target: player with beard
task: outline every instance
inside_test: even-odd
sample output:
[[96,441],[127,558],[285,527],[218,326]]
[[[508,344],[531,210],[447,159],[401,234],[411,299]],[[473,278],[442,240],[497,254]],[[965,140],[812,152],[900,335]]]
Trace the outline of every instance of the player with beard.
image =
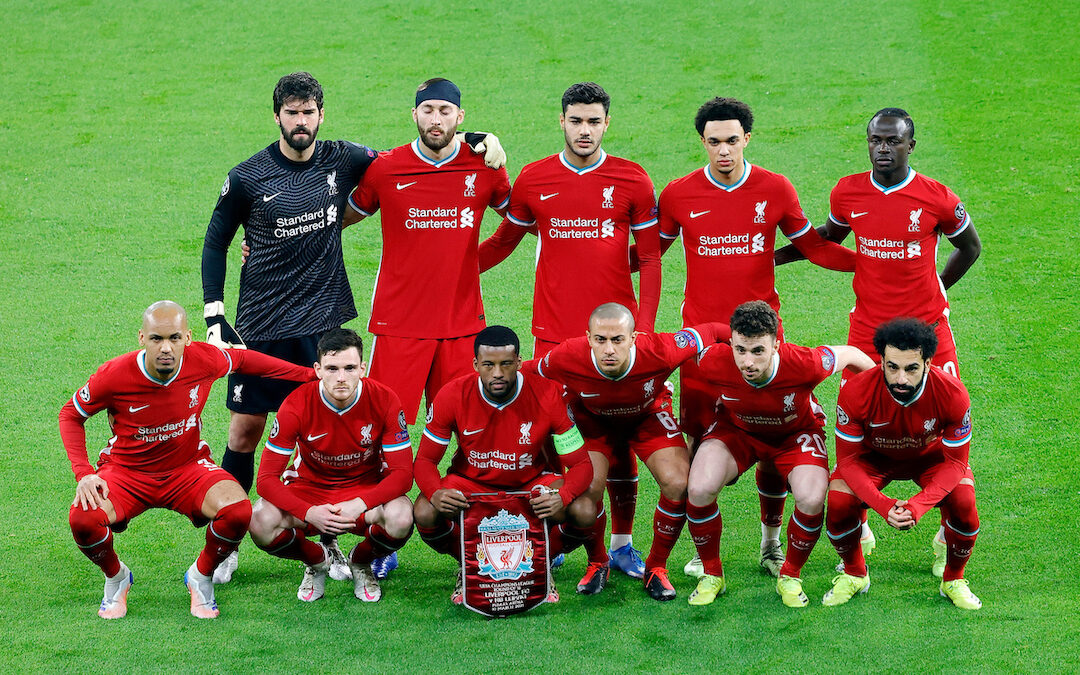
[[[837,408],[837,462],[829,488],[826,523],[828,534],[843,561],[843,571],[833,579],[833,587],[822,599],[827,606],[846,604],[855,594],[867,592],[871,581],[859,541],[862,514],[868,506],[883,517],[890,526],[902,531],[911,530],[928,510],[939,506],[945,526],[946,562],[938,592],[958,607],[976,611],[982,602],[972,593],[963,575],[980,527],[975,501],[974,480],[968,461],[972,427],[969,395],[959,379],[931,363],[938,345],[934,328],[921,320],[906,318],[889,321],[876,330],[873,341],[882,366],[852,376],[840,391]],[[886,495],[881,491],[895,480],[913,480],[920,489],[913,496],[898,499]]]
[[[119,356],[103,364],[63,407],[59,416],[60,434],[78,484],[68,518],[76,544],[107,576],[98,615],[107,619],[123,618],[134,574],[118,558],[113,545],[113,533],[123,531],[131,520],[150,508],[166,508],[184,514],[197,526],[207,525],[205,547],[183,577],[191,597],[191,614],[201,619],[218,617],[211,574],[236,547],[247,531],[252,509],[244,490],[228,473],[213,463],[207,444],[200,439],[201,415],[214,381],[232,372],[303,382],[313,378],[313,371],[251,350],[223,350],[203,342],[192,342],[185,309],[171,301],[159,301],[144,310],[138,339],[143,350]],[[85,421],[100,411],[107,411],[112,434],[95,467],[87,461]]]
[[[505,222],[481,247],[481,271],[486,270],[510,254],[528,230],[538,235],[532,328],[535,339],[533,358],[541,358],[556,345],[580,334],[594,308],[605,302],[616,302],[630,308],[641,331],[652,332],[659,301],[661,277],[655,195],[652,182],[643,168],[634,162],[607,154],[601,146],[610,122],[610,95],[594,81],[574,84],[562,94],[560,123],[564,136],[564,149],[559,153],[526,165],[516,180]],[[633,456],[615,456],[607,489],[611,500],[611,565],[635,578],[643,577],[644,565],[638,550],[633,547],[632,533],[637,493],[637,462]],[[640,253],[640,305],[635,294],[628,253],[632,237]],[[602,503],[599,518],[607,520]]]
[[[460,532],[455,532],[457,515],[469,506],[466,493],[539,490],[530,501],[537,517],[548,519],[554,527],[550,530],[551,554],[584,543],[595,517],[595,503],[585,494],[593,474],[588,452],[562,398],[560,386],[532,373],[520,373],[519,338],[505,326],[488,326],[474,339],[473,373],[447,383],[434,400],[415,461],[415,480],[421,491],[414,508],[417,527],[424,541],[437,551],[460,558]],[[438,466],[453,436],[458,446],[444,477],[439,474]],[[461,575],[451,601],[462,603]],[[558,457],[552,462],[544,457],[550,447]],[[553,586],[548,602],[559,600]],[[489,459],[496,452],[499,460]],[[547,470],[553,463],[557,470]]]
[[445,383],[467,372],[473,339],[486,325],[479,279],[478,246],[481,221],[488,206],[503,214],[510,198],[510,184],[506,170],[486,167],[483,158],[461,149],[463,144],[455,134],[464,117],[459,87],[445,78],[432,78],[418,87],[412,112],[419,134],[417,140],[382,154],[350,196],[348,225],[381,210],[382,250],[368,329],[375,337],[371,352],[370,377],[389,386],[400,398],[409,424],[415,421],[422,394],[430,403]]

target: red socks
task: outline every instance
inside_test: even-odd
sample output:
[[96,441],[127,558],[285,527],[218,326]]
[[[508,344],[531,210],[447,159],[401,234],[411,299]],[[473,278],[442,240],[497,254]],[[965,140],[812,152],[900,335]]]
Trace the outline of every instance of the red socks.
[[654,513],[653,534],[653,540],[645,564],[646,571],[656,568],[664,568],[672,549],[676,543],[686,521],[686,498],[677,502],[670,500],[661,494],[658,504]]
[[963,577],[964,569],[970,556],[980,528],[975,502],[974,486],[960,483],[950,494],[941,506],[945,527],[944,539],[947,545],[946,565],[943,576],[943,581],[951,581]]
[[844,563],[844,572],[850,575],[862,577],[868,575],[860,541],[862,525],[862,503],[855,495],[833,490],[830,490],[827,497],[826,522],[828,536]]
[[306,538],[301,530],[294,528],[288,528],[279,533],[269,545],[261,548],[274,556],[287,559],[299,560],[308,565],[312,565],[322,562],[325,558],[324,550],[319,544]]
[[812,516],[802,513],[797,507],[790,517],[787,529],[787,545],[785,561],[780,570],[780,574],[796,578],[800,577],[802,568],[820,536],[824,516],[823,512]]
[[205,575],[211,575],[217,566],[237,548],[247,532],[252,514],[252,506],[250,501],[246,499],[221,507],[206,529],[206,544],[199,556],[196,563],[198,571]]
[[109,577],[117,575],[120,570],[120,563],[113,546],[113,535],[105,511],[99,508],[85,511],[78,505],[73,505],[69,512],[69,521],[75,542],[83,553]]
[[722,518],[716,502],[700,507],[686,502],[686,518],[691,536],[703,565],[706,574],[716,576],[723,576],[723,570],[719,552],[720,541],[722,532]]
[[356,564],[370,564],[374,559],[387,556],[403,547],[411,534],[411,530],[402,538],[392,538],[380,525],[374,524],[368,528],[367,536],[356,544],[350,555],[350,560]]
[[777,473],[762,471],[759,464],[755,472],[755,479],[758,489],[760,505],[760,519],[765,526],[778,528],[782,526],[785,501],[788,493],[786,479]]

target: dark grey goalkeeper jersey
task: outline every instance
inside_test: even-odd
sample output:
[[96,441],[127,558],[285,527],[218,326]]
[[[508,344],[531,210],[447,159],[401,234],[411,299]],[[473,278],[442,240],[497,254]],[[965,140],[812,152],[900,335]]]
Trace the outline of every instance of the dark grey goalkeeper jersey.
[[315,334],[355,318],[357,313],[342,258],[341,223],[348,197],[377,153],[368,147],[345,141],[316,141],[316,149],[309,162],[295,162],[283,157],[276,141],[229,172],[206,232],[202,257],[202,277],[204,302],[223,300],[227,252],[240,224],[252,252],[240,272],[239,296],[234,326],[244,340],[277,340]]

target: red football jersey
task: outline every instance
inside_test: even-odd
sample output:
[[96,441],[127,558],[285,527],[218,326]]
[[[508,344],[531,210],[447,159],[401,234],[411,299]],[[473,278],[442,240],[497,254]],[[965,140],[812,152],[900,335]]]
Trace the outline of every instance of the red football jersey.
[[600,371],[586,337],[572,338],[555,347],[541,359],[526,362],[526,367],[564,385],[569,395],[590,413],[601,418],[634,419],[659,409],[659,395],[665,391],[665,382],[682,363],[697,356],[716,339],[717,329],[713,323],[686,328],[675,333],[639,333],[631,350],[629,367],[622,376],[612,379]]
[[509,201],[510,183],[505,169],[494,170],[484,166],[483,157],[460,147],[450,157],[436,162],[424,155],[417,140],[381,155],[369,168],[348,203],[366,217],[381,209],[382,252],[368,329],[371,334],[433,339],[472,335],[486,327],[479,278],[478,246],[480,226],[486,208],[504,209]]
[[721,344],[712,347],[700,358],[700,371],[717,389],[719,418],[746,432],[767,438],[782,437],[803,429],[824,427],[824,415],[819,404],[812,397],[814,387],[836,371],[836,357],[832,350],[824,346],[812,348],[782,342],[774,357],[772,378],[760,385],[751,384],[745,380],[734,360],[731,345]]
[[940,236],[955,237],[967,228],[971,221],[961,201],[950,189],[938,182],[909,170],[908,177],[897,185],[885,189],[875,182],[871,171],[841,178],[830,194],[830,220],[841,226],[851,228],[855,234],[857,262],[853,283],[857,303],[852,311],[849,341],[853,344],[869,344],[877,325],[897,317],[914,317],[930,323],[937,321],[948,307],[946,292],[937,272],[937,253]]
[[[538,236],[532,331],[535,336],[555,343],[582,334],[593,309],[606,302],[619,302],[636,314],[638,329],[652,331],[659,300],[661,282],[655,196],[652,183],[641,165],[601,152],[600,160],[581,170],[572,165],[560,153],[525,166],[515,182],[507,216],[515,224],[526,227],[536,225]],[[629,252],[631,231],[639,247],[641,304],[635,297],[630,267]]]
[[199,458],[200,416],[214,381],[232,372],[307,382],[315,377],[311,366],[299,366],[250,350],[224,350],[203,342],[193,342],[187,346],[175,371],[167,381],[154,379],[145,368],[145,350],[125,354],[104,363],[63,407],[60,414],[60,432],[77,480],[94,471],[87,459],[84,420],[105,409],[112,418],[112,436],[101,453],[101,461],[111,461],[123,467],[150,472],[165,472]]
[[662,191],[659,202],[660,237],[673,240],[682,235],[686,266],[686,278],[682,311],[683,322],[687,325],[716,320],[727,321],[737,305],[753,300],[764,300],[779,313],[780,303],[775,284],[773,257],[777,227],[792,241],[807,234],[813,227],[804,214],[795,189],[787,178],[744,161],[744,175],[735,185],[727,186],[713,179],[707,166],[672,182]]
[[[281,482],[282,474],[289,481],[305,482],[317,488],[330,489],[378,484],[378,489],[363,498],[369,509],[405,494],[412,484],[412,462],[411,443],[403,410],[397,396],[391,389],[371,379],[362,379],[355,401],[344,409],[338,409],[325,395],[320,381],[312,382],[299,387],[286,398],[276,416],[260,463],[257,494],[302,520],[311,504],[304,502],[288,491]],[[295,450],[295,458],[290,469],[285,470]],[[385,461],[387,471],[381,471]]]
[[[502,489],[519,490],[537,480],[548,465],[544,446],[552,436],[566,433],[574,427],[558,386],[534,375],[518,373],[516,394],[509,400],[499,404],[487,398],[477,374],[466,375],[451,381],[436,396],[426,424],[418,453],[415,472],[417,485],[428,499],[441,485],[437,465],[455,433],[457,438],[457,447],[447,472]],[[576,451],[573,462],[588,461],[588,455],[579,447],[559,456],[566,463],[570,454]],[[583,487],[587,486],[592,473],[590,468]]]
[[971,434],[970,402],[968,393],[961,380],[932,365],[914,399],[904,405],[896,401],[887,388],[882,371],[874,368],[851,377],[841,389],[838,397],[836,438],[837,450],[837,470],[859,498],[885,518],[895,501],[875,488],[859,465],[860,460],[896,464],[911,460],[940,457],[940,461],[949,465],[909,501],[908,508],[918,517],[941,501],[958,483],[967,469]]

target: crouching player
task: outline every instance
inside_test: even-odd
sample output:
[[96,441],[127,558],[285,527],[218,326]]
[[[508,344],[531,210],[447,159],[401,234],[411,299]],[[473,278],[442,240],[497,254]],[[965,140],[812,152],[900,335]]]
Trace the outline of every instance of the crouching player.
[[[468,507],[467,493],[487,493],[503,491],[530,491],[537,486],[551,488],[530,499],[535,515],[560,525],[549,530],[551,556],[583,544],[595,519],[595,503],[585,495],[594,472],[583,441],[562,399],[560,386],[537,375],[520,373],[519,337],[506,326],[488,326],[474,340],[474,368],[477,374],[460,377],[445,385],[436,396],[419,447],[415,464],[415,480],[422,494],[417,499],[414,511],[419,536],[433,549],[460,559],[460,533],[456,531],[458,515]],[[438,465],[455,433],[458,446],[445,477],[440,477]],[[554,445],[563,474],[545,470],[556,463],[546,457],[545,448]],[[462,582],[460,575],[451,602],[462,604]],[[559,600],[553,586],[548,602]]]
[[[130,520],[151,508],[166,508],[184,514],[198,527],[208,523],[205,547],[183,577],[191,597],[191,613],[198,618],[218,617],[212,580],[213,570],[235,549],[247,531],[252,509],[243,488],[211,459],[208,445],[200,440],[201,415],[214,381],[233,372],[302,382],[311,379],[311,370],[250,350],[223,350],[203,342],[192,342],[186,311],[175,302],[157,301],[144,311],[138,340],[144,349],[119,356],[105,363],[63,407],[59,416],[60,433],[78,484],[68,518],[77,545],[107,576],[98,615],[111,620],[127,615],[126,599],[134,576],[113,550],[113,533],[125,529]],[[85,420],[103,410],[107,411],[113,435],[94,468],[87,460]]]
[[705,571],[688,602],[692,605],[708,605],[726,590],[719,550],[723,522],[717,503],[717,495],[758,461],[785,477],[796,500],[787,528],[787,552],[777,580],[777,592],[788,607],[805,607],[809,602],[802,589],[801,570],[820,535],[828,476],[824,430],[825,417],[813,394],[814,386],[848,366],[857,371],[873,368],[873,361],[859,349],[848,346],[804,347],[778,341],[778,314],[764,301],[751,301],[738,306],[731,317],[731,345],[714,345],[699,360],[700,371],[716,390],[718,401],[716,418],[697,450],[689,473],[687,514],[688,526]]
[[[870,580],[860,541],[861,517],[868,505],[897,530],[910,530],[934,505],[940,507],[945,525],[946,561],[939,592],[961,609],[978,610],[982,603],[971,591],[962,575],[979,531],[972,470],[968,464],[971,427],[969,394],[959,379],[931,363],[938,344],[933,326],[915,319],[897,319],[878,326],[872,343],[881,358],[882,366],[850,378],[840,392],[837,409],[837,464],[829,487],[827,532],[843,561],[844,571],[833,579],[833,587],[822,599],[826,606],[840,605],[869,589]],[[893,499],[880,491],[893,480],[912,480],[922,489],[908,499]]]
[[[383,594],[369,564],[403,547],[412,531],[412,504],[405,495],[412,484],[412,457],[410,440],[400,400],[388,387],[364,377],[366,366],[362,359],[362,338],[352,330],[336,328],[324,333],[317,344],[319,361],[313,365],[319,381],[301,386],[286,398],[277,415],[262,456],[256,487],[260,497],[252,516],[250,532],[255,544],[275,556],[303,561],[308,567],[297,595],[301,601],[312,602],[322,597],[332,558],[325,545],[306,537],[317,534],[339,535],[350,532],[363,537],[348,556],[356,597],[365,602],[377,602]],[[290,469],[286,470],[294,451],[296,456]]]

